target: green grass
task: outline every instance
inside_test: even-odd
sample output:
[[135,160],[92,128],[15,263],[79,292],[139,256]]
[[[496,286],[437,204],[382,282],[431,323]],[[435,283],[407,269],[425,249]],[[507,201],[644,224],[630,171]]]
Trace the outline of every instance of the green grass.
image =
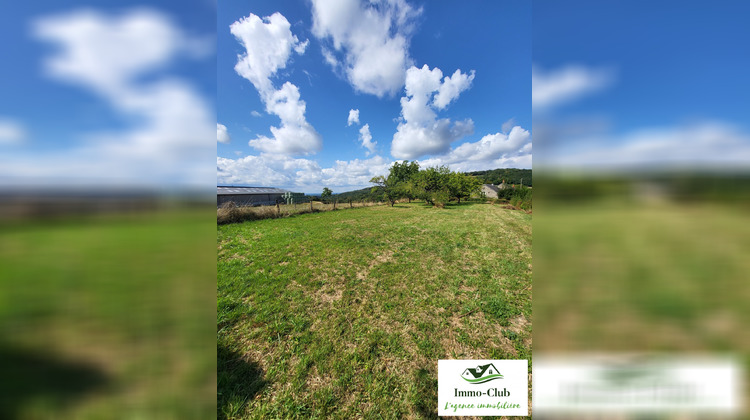
[[212,209],[203,210],[173,210],[126,216],[106,215],[87,220],[29,221],[0,227],[0,369],[4,373],[0,390],[0,418],[72,418],[81,419],[128,418],[205,419],[215,413],[215,351],[205,343],[213,341],[215,254]]
[[437,359],[528,358],[531,354],[531,215],[488,204],[448,205],[444,210],[413,203],[302,215],[288,218],[218,226],[218,417],[223,418],[437,418]]
[[748,275],[750,271],[750,226],[745,208],[713,204],[642,203],[635,201],[610,201],[602,200],[584,204],[538,207],[534,228],[535,246],[535,319],[538,325],[535,337],[537,350],[580,351],[735,352],[740,355],[749,352],[750,344],[745,331],[750,318]]

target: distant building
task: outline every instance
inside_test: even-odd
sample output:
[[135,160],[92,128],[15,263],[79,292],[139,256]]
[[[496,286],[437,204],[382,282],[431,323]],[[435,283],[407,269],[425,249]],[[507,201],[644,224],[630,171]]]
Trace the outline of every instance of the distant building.
[[497,185],[489,184],[483,184],[481,192],[482,191],[487,198],[498,198],[498,191],[506,189],[511,188],[515,189],[517,187],[513,184],[509,185],[503,180],[502,184]]
[[498,193],[499,189],[502,189],[500,187],[492,184],[483,184],[481,189],[482,193],[484,193],[487,198],[498,198]]
[[217,206],[219,207],[228,202],[233,202],[238,206],[253,206],[283,204],[287,202],[287,198],[290,194],[295,203],[302,202],[305,197],[303,193],[293,193],[287,190],[269,187],[246,187],[224,186],[217,186]]

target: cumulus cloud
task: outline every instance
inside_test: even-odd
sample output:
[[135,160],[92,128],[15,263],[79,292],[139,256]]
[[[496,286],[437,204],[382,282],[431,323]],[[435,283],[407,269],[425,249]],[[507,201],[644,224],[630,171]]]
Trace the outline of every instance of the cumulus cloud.
[[276,154],[261,153],[257,156],[249,156],[238,159],[217,158],[218,184],[239,184],[282,187],[296,191],[311,192],[320,191],[325,186],[340,192],[364,188],[370,185],[369,180],[375,176],[386,174],[392,163],[379,155],[365,160],[356,159],[349,161],[336,161],[331,167],[323,168],[316,161],[302,158],[293,158]]
[[187,36],[169,17],[155,10],[141,8],[117,14],[106,14],[93,10],[79,10],[41,18],[32,22],[32,34],[38,39],[55,45],[55,51],[43,60],[43,71],[54,79],[84,87],[101,98],[124,119],[136,121],[127,128],[83,134],[84,145],[58,152],[49,160],[59,163],[26,165],[25,169],[15,166],[15,171],[46,180],[81,179],[107,181],[157,182],[166,180],[179,183],[204,182],[211,177],[212,164],[204,158],[214,152],[214,146],[210,139],[210,130],[215,120],[215,113],[210,104],[191,83],[164,71],[179,57],[198,59],[207,57],[206,39]]
[[244,17],[230,25],[230,31],[245,49],[243,53],[238,55],[238,60],[235,66],[235,70],[238,74],[251,82],[263,97],[272,93],[273,89],[271,78],[279,69],[285,68],[290,58],[292,49],[299,54],[304,53],[309,41],[300,43],[297,37],[291,33],[290,24],[284,16],[278,12],[262,19],[254,14]]
[[583,96],[606,88],[612,84],[614,80],[613,71],[604,69],[592,69],[579,65],[571,65],[549,72],[539,69],[536,65],[532,67],[532,105],[535,111],[545,110],[564,103],[573,101]]
[[218,123],[217,124],[217,141],[221,143],[227,144],[231,142],[231,138],[229,134],[225,125]]
[[437,93],[433,99],[433,103],[437,109],[443,109],[460,95],[460,93],[468,89],[473,81],[475,73],[473,70],[468,75],[463,73],[457,69],[451,77],[445,77],[443,82],[440,86]]
[[442,72],[438,67],[431,70],[425,64],[421,69],[413,66],[407,70],[405,85],[406,96],[401,98],[401,114],[402,120],[399,124],[393,138],[391,149],[391,154],[398,159],[413,159],[424,155],[437,154],[442,154],[448,151],[452,142],[473,133],[473,122],[469,119],[462,121],[452,122],[448,119],[437,119],[436,109],[442,109],[457,98],[463,91],[469,88],[474,77],[474,71],[467,75],[458,70],[450,77],[446,77],[442,80]]
[[[421,14],[422,9],[415,9],[404,0],[373,0],[365,2],[358,0],[345,0],[334,2],[323,0],[312,0],[313,34],[321,40],[331,40],[332,49],[323,48],[324,59],[335,69],[341,68],[348,81],[357,91],[380,96],[396,94],[404,84],[404,71],[412,62],[407,51],[415,19]],[[336,58],[337,53],[343,57]]]
[[249,145],[263,152],[300,155],[315,153],[322,148],[322,138],[305,117],[306,104],[301,98],[298,86],[286,81],[277,91],[270,79],[278,70],[285,67],[290,57],[292,49],[301,54],[308,45],[307,41],[300,43],[290,30],[290,25],[286,18],[278,12],[261,20],[258,16],[251,14],[230,25],[230,30],[245,49],[244,53],[239,55],[235,70],[241,76],[249,80],[258,91],[268,113],[276,115],[281,119],[281,126],[269,128],[273,137],[260,135],[255,139],[249,141]]
[[367,149],[367,155],[374,154],[377,143],[372,141],[372,136],[369,129],[369,124],[366,124],[359,129],[360,134],[359,138],[363,147]]
[[436,166],[445,165],[456,171],[472,171],[508,167],[531,168],[532,147],[531,136],[529,131],[515,125],[508,133],[498,133],[486,135],[476,142],[470,142],[464,143],[444,154],[419,161],[421,166]]
[[249,145],[261,151],[266,152],[289,154],[307,154],[319,151],[322,146],[322,138],[305,119],[306,103],[300,99],[300,94],[298,88],[290,82],[286,82],[279,90],[273,92],[266,100],[266,112],[277,115],[281,120],[281,127],[270,127],[273,137],[261,136],[249,141]]
[[355,124],[359,125],[360,124],[359,117],[359,110],[357,109],[350,109],[347,122],[347,126],[352,126],[350,125]]
[[0,145],[5,144],[15,144],[24,141],[27,137],[27,133],[25,127],[18,122],[7,118],[0,117]]

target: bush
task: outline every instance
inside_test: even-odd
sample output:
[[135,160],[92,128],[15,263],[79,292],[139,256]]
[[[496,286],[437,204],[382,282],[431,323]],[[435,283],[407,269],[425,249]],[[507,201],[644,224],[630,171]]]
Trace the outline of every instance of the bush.
[[432,200],[435,206],[436,207],[440,208],[444,208],[450,199],[449,194],[447,191],[441,190],[442,191],[437,191],[433,193],[432,194]]
[[227,223],[234,223],[242,221],[242,213],[235,203],[231,201],[222,204],[217,213],[217,220],[220,224]]

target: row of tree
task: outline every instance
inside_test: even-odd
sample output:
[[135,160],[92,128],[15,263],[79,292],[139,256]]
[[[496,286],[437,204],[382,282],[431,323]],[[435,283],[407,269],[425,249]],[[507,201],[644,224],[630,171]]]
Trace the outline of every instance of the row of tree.
[[473,194],[479,194],[482,183],[479,179],[461,172],[451,172],[446,166],[432,167],[420,170],[418,162],[403,161],[394,163],[391,167],[388,175],[375,177],[369,181],[375,185],[372,189],[372,194],[377,194],[393,206],[397,200],[405,198],[410,202],[414,199],[422,199],[433,205],[442,206],[450,200],[456,200],[460,203],[461,199],[469,198]]

